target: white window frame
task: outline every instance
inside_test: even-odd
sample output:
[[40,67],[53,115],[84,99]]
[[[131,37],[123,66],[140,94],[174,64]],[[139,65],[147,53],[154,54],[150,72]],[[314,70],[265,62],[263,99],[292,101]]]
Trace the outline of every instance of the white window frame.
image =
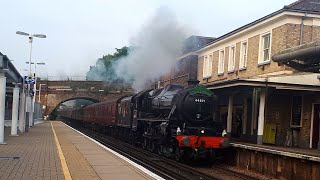
[[209,68],[208,66],[208,72],[207,76],[208,78],[212,77],[212,73],[213,59],[213,54],[209,54],[208,56],[209,56],[208,60],[208,64]]
[[204,56],[203,65],[203,79],[206,79],[211,77],[212,75],[212,65],[213,61],[212,63],[213,59],[212,61],[213,55],[211,54],[207,55]]
[[[258,66],[260,65],[269,64],[271,59],[271,51],[272,39],[272,35],[271,31],[267,31],[269,32],[266,32],[262,34],[260,34],[259,47],[259,51]],[[266,36],[269,35],[269,46],[270,47],[266,48],[264,46],[264,37]],[[268,49],[268,54],[269,58],[265,60],[264,57],[264,52],[267,48]]]
[[[220,50],[219,51],[219,55],[218,70],[218,75],[223,75],[224,73],[224,67],[225,55],[225,51],[226,50],[222,49]],[[220,55],[223,53],[223,56]]]
[[207,56],[203,56],[203,79],[205,79],[207,75],[207,72],[208,60]]
[[[235,69],[235,61],[236,47],[235,45],[231,45],[230,47],[229,45],[229,49],[228,64],[228,73],[233,73]],[[231,51],[231,50],[233,49],[233,55]]]
[[[239,70],[245,70],[247,66],[248,52],[248,41],[246,40],[247,41],[242,41],[240,45],[240,51],[239,66]],[[244,44],[246,44],[246,48],[245,51],[243,50],[244,46]]]

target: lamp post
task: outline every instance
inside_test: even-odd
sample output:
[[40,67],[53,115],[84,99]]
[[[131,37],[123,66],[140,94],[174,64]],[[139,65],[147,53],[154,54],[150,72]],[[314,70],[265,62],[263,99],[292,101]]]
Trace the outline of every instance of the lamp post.
[[[28,36],[29,41],[30,45],[30,49],[29,64],[29,76],[32,76],[31,72],[31,68],[32,52],[32,47],[33,39],[34,37],[39,38],[46,38],[46,35],[42,34],[33,34],[20,31],[17,31],[16,34],[26,36]],[[29,121],[27,121],[29,128],[32,123],[33,125],[33,112],[34,108],[33,107],[33,103],[31,102],[35,102],[31,100],[32,98],[31,93],[30,84],[28,84],[27,98],[28,102],[27,104],[29,104],[29,108],[27,108],[27,113],[30,113],[26,116],[29,117]]]
[[[33,91],[34,89],[34,95],[32,99],[32,105],[33,103],[32,112],[36,114],[33,115],[37,115],[36,117],[39,118],[38,116],[39,115],[37,111],[37,113],[35,113],[35,103],[37,88],[36,90],[37,78],[37,65],[45,65],[45,63],[43,62],[26,62],[26,64],[34,64],[34,75],[33,75],[35,79],[34,84]],[[32,125],[34,125],[34,121],[32,121]]]
[[35,78],[36,76],[36,72],[37,74],[36,70],[36,66],[39,65],[45,65],[45,63],[43,62],[35,62],[37,63],[33,62],[26,62],[26,64],[34,64],[35,65],[34,76]]

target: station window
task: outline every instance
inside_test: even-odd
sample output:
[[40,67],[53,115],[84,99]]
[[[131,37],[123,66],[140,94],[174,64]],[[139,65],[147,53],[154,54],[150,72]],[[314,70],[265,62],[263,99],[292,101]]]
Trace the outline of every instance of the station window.
[[302,120],[301,122],[302,116],[302,106],[303,100],[302,96],[293,96],[292,101],[291,123],[291,127],[301,127],[302,125]]
[[207,73],[208,77],[210,77],[212,76],[212,70],[213,60],[213,56],[211,53],[209,56],[209,61],[208,74]]
[[270,62],[270,52],[271,36],[270,32],[268,32],[266,33],[261,35],[260,37],[260,41],[259,56],[259,62],[257,63],[261,64],[268,63]]
[[203,78],[206,78],[207,74],[208,59],[207,57],[208,56],[204,56],[203,65]]
[[203,76],[204,80],[206,78],[208,78],[212,76],[212,54],[208,55],[210,56],[204,56],[203,69]]
[[224,50],[220,50],[219,52],[219,56],[218,71],[218,75],[222,75],[224,72],[224,61],[225,57],[224,59],[225,53],[224,55]]
[[235,68],[235,46],[230,46],[229,49],[229,53],[228,68],[228,72],[233,72]]
[[247,64],[247,41],[245,41],[241,43],[240,55],[239,68],[241,70],[246,68]]

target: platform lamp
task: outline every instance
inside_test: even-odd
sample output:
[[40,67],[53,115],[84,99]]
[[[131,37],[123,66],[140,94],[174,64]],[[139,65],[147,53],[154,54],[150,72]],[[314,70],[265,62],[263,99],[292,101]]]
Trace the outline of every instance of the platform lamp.
[[[30,45],[30,49],[29,64],[29,76],[32,76],[31,71],[31,67],[32,51],[32,47],[33,39],[34,37],[39,38],[46,38],[46,35],[42,34],[33,34],[20,31],[17,31],[16,34],[26,36],[28,36],[29,41]],[[29,117],[29,123],[28,121],[29,128],[32,123],[33,125],[33,110],[34,110],[32,102],[35,102],[31,100],[32,96],[31,98],[30,85],[29,83],[28,85],[27,98],[29,103],[27,103],[29,106],[27,113],[29,113],[27,117]]]
[[[26,64],[34,64],[34,75],[33,75],[35,79],[33,90],[34,90],[34,95],[32,101],[33,104],[34,105],[35,105],[37,88],[36,90],[37,78],[37,65],[45,65],[45,63],[43,62],[33,62],[29,63],[31,62],[26,62]],[[33,113],[35,108],[34,107],[34,106],[33,107]],[[33,126],[34,122],[34,120],[32,124]],[[39,94],[39,98],[40,100],[40,96]]]

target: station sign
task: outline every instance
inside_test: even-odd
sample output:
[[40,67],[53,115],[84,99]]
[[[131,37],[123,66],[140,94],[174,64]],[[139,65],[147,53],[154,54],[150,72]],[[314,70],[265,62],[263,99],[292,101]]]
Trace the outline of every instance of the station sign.
[[24,77],[25,84],[35,84],[35,77],[25,76]]

